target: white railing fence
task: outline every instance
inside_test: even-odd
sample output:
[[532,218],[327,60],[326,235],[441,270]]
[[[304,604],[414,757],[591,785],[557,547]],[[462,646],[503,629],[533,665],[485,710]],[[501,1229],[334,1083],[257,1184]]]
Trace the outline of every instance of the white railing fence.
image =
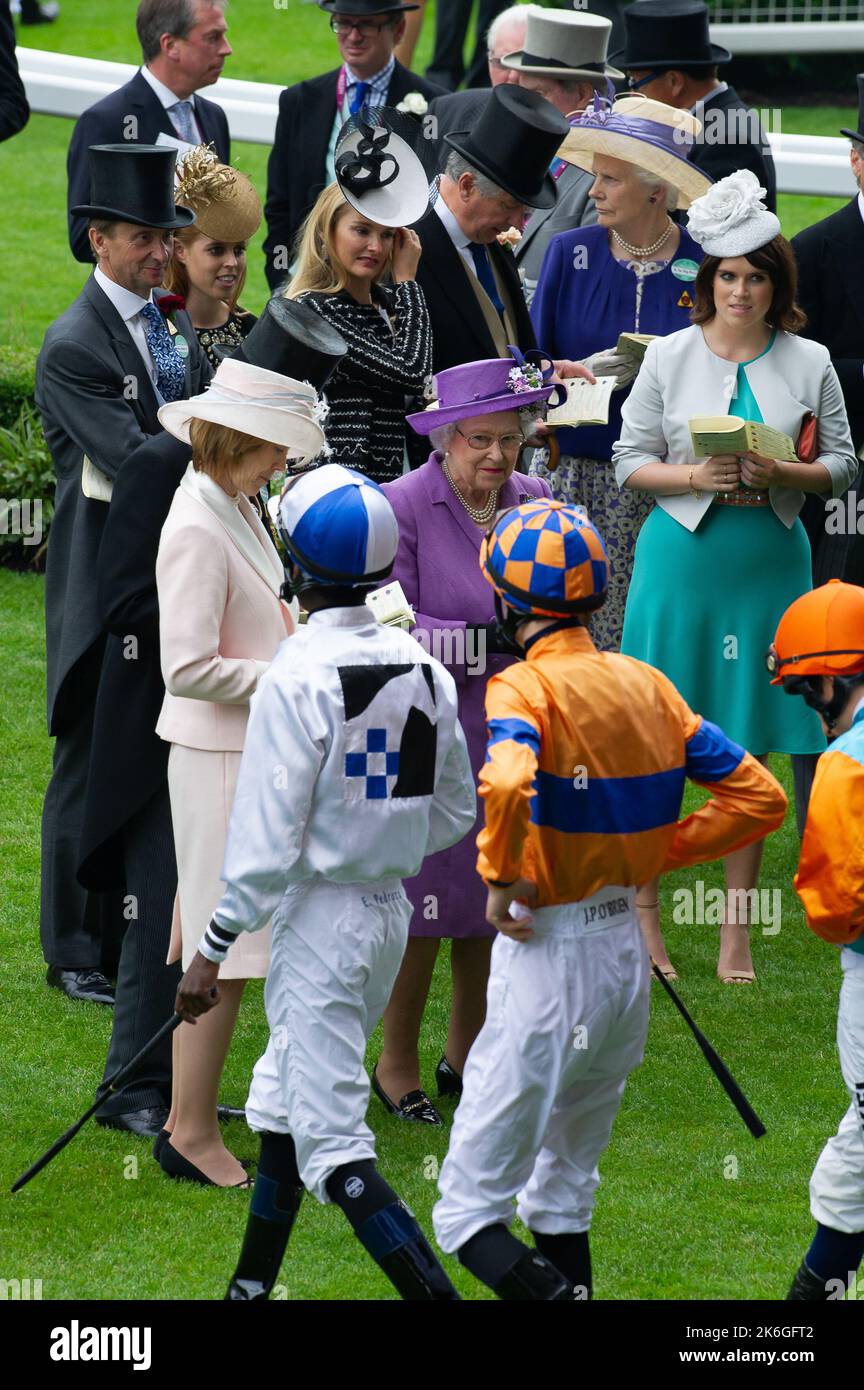
[[[78,117],[85,109],[127,81],[137,69],[133,66],[19,47],[18,62],[33,111],[67,117]],[[766,124],[777,171],[779,189],[783,193],[851,197],[854,191],[849,162],[849,143],[843,138],[779,133],[773,113],[766,113]],[[227,114],[233,141],[273,144],[281,89],[278,85],[222,78],[205,92],[208,98],[218,102]],[[854,128],[854,114],[850,112],[849,125]]]

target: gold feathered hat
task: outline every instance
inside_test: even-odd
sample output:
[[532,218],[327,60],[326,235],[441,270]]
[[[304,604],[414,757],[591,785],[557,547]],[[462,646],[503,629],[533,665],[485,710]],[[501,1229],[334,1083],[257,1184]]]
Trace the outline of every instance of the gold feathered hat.
[[183,159],[178,171],[175,199],[177,204],[192,210],[196,215],[195,230],[213,240],[229,243],[248,240],[260,226],[263,213],[260,199],[251,181],[237,169],[221,163],[211,147],[202,145],[194,148]]

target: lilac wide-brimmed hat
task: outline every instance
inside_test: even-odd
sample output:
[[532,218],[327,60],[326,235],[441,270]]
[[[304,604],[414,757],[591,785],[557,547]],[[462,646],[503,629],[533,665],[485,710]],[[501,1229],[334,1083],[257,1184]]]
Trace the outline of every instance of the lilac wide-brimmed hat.
[[433,378],[438,399],[423,411],[405,417],[416,433],[424,436],[443,425],[484,414],[510,410],[519,410],[538,403],[545,403],[557,388],[549,379],[554,369],[551,359],[539,349],[523,354],[518,349],[508,344],[511,357],[487,359],[464,364],[444,370]]

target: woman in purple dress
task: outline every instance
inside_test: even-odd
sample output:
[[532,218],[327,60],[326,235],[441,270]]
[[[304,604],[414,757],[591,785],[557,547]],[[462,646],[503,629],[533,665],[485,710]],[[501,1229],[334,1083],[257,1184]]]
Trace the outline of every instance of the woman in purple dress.
[[[436,378],[438,404],[407,419],[417,433],[429,436],[434,450],[422,468],[384,486],[399,522],[400,542],[392,577],[399,581],[417,617],[413,635],[452,672],[458,686],[459,712],[476,776],[484,760],[486,748],[485,691],[488,678],[510,662],[495,626],[494,597],[479,568],[481,539],[499,511],[550,492],[546,483],[515,471],[520,452],[553,389],[537,366],[504,357],[443,370]],[[441,938],[451,938],[452,1002],[446,1043],[436,1073],[439,1095],[459,1095],[465,1058],[484,1020],[490,952],[494,931],[485,921],[486,888],[476,873],[476,833],[481,824],[482,810],[475,830],[453,848],[427,858],[420,874],[405,884],[414,909],[406,955],[384,1018],[384,1047],[373,1077],[373,1089],[388,1109],[403,1118],[440,1125],[441,1119],[421,1087],[418,1051],[420,1030]]]
[[608,600],[588,625],[598,649],[619,651],[634,549],[640,529],[654,503],[652,497],[619,488],[611,462],[613,446],[620,434],[621,412],[640,360],[616,351],[621,332],[665,336],[690,326],[694,282],[702,256],[701,248],[668,214],[706,191],[711,181],[690,162],[687,155],[701,123],[688,113],[634,94],[619,99],[611,109],[589,107],[575,122],[559,153],[563,159],[595,174],[590,194],[597,208],[597,224],[553,236],[545,255],[530,313],[538,339],[554,357],[582,359],[595,375],[615,377],[607,424],[559,429],[560,460],[554,472],[537,461],[530,471],[548,480],[556,499],[583,505],[604,538],[610,565]]

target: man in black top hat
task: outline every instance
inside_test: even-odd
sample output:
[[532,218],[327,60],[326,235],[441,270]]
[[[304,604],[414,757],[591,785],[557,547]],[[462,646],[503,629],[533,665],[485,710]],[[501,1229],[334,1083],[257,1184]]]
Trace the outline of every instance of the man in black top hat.
[[766,190],[766,206],[776,212],[776,176],[768,138],[755,111],[746,106],[732,86],[718,78],[718,67],[732,60],[729,51],[710,41],[708,7],[700,0],[637,0],[624,11],[627,40],[624,48],[610,55],[610,61],[627,72],[629,89],[680,109],[689,109],[704,125],[689,156],[692,163],[716,181],[740,169],[751,169]]
[[111,989],[99,970],[103,935],[118,925],[111,904],[94,902],[77,882],[76,870],[95,698],[104,640],[96,586],[96,559],[114,479],[123,461],[149,437],[161,432],[156,413],[162,402],[199,393],[212,375],[187,314],[178,312],[170,323],[158,309],[164,270],[171,253],[174,228],[194,222],[194,214],[173,204],[175,149],[126,144],[91,149],[91,201],[74,209],[88,221],[90,242],[98,265],[71,306],[48,328],[36,367],[36,399],[57,475],[54,517],[48,545],[46,584],[46,629],[49,732],[56,737],[54,767],[43,810],[41,933],[49,981],[73,998],[113,1003]]
[[328,13],[343,61],[342,67],[290,87],[281,93],[275,138],[268,165],[268,183],[265,210],[268,231],[264,246],[267,278],[272,290],[286,280],[294,255],[295,242],[301,226],[323,188],[334,181],[334,153],[336,139],[346,120],[365,104],[370,110],[384,105],[394,107],[407,99],[407,107],[419,116],[441,88],[404,68],[393,55],[404,32],[404,13],[418,6],[398,0],[318,0],[319,6]]
[[[136,907],[125,934],[119,967],[112,1035],[105,1070],[106,1076],[128,1063],[171,1013],[181,972],[179,965],[166,966],[177,877],[167,777],[169,745],[154,733],[165,691],[160,662],[159,617],[155,571],[160,535],[177,488],[189,462],[189,447],[162,430],[129,455],[119,468],[100,543],[96,571],[98,607],[107,634],[98,685],[78,865],[78,878],[89,890],[103,894],[123,888]],[[245,361],[323,387],[347,349],[343,339],[311,309],[281,298],[271,300],[235,355]],[[169,1038],[100,1110],[97,1122],[158,1135],[163,1126],[171,1091],[171,1045]],[[134,641],[135,660],[129,660],[130,641]]]
[[[850,162],[858,193],[843,208],[796,235],[791,241],[799,272],[797,300],[809,319],[802,333],[827,346],[840,381],[855,449],[861,458],[864,447],[864,281],[859,270],[864,262],[864,72],[857,77],[859,104],[857,129],[844,128],[839,132],[851,140]],[[855,508],[864,494],[861,470],[837,510],[835,503],[828,508],[823,497],[807,496],[800,515],[811,542],[814,588],[836,577],[864,586],[864,536],[857,533],[864,523]],[[792,758],[798,825],[803,828],[817,758],[798,754]],[[848,525],[849,510],[847,497],[853,497],[854,528]]]
[[139,0],[136,23],[144,64],[131,80],[83,112],[76,122],[67,154],[68,194],[68,232],[71,251],[78,261],[93,263],[86,220],[72,211],[75,205],[87,202],[89,183],[88,149],[91,145],[121,142],[155,144],[160,133],[195,144],[212,142],[222,163],[230,163],[230,141],[227,117],[220,106],[200,96],[200,89],[215,84],[232,49],[226,38],[227,25],[224,13],[226,0]]
[[498,238],[512,227],[520,231],[532,209],[551,207],[557,199],[556,183],[547,170],[570,127],[564,117],[544,98],[513,85],[495,86],[473,130],[446,134],[444,144],[450,148],[435,207],[416,227],[423,249],[416,280],[424,292],[433,328],[433,372],[474,360],[506,356],[508,342],[525,351],[536,345],[513,254]]

